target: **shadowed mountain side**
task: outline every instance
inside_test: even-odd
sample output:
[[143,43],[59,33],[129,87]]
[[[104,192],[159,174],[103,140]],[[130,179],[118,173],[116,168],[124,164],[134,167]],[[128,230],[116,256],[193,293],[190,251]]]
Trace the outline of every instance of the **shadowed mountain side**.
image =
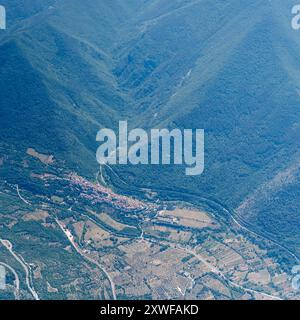
[[[27,6],[31,9],[28,13],[26,6],[14,4],[11,14],[21,15],[22,19],[17,20],[3,37],[0,46],[1,74],[0,79],[2,92],[1,105],[1,140],[25,148],[30,146],[35,147],[44,152],[55,154],[57,158],[67,161],[71,167],[92,176],[97,165],[95,160],[96,134],[100,127],[111,126],[114,119],[130,111],[130,104],[119,88],[111,72],[113,61],[109,54],[109,46],[119,19],[114,12],[114,5],[119,8],[117,3],[113,4],[108,1],[89,1],[84,3],[77,1],[56,1],[51,7],[46,7],[34,2],[40,11],[35,12],[35,6]],[[108,23],[111,18],[115,18],[112,22]],[[119,15],[125,18],[119,10]]]

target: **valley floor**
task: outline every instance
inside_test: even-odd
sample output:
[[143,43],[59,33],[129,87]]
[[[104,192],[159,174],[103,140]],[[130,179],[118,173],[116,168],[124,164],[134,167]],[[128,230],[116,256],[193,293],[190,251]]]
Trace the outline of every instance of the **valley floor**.
[[0,168],[8,176],[9,168],[14,168],[12,181],[1,180],[0,244],[0,264],[7,267],[8,279],[7,292],[0,292],[2,299],[191,299],[270,299],[274,300],[299,298],[292,287],[291,267],[297,262],[291,254],[276,244],[255,234],[235,221],[221,216],[211,208],[186,201],[160,199],[157,193],[145,190],[146,196],[138,199],[131,195],[120,195],[108,186],[107,172],[101,170],[99,177],[102,183],[90,181],[65,169],[56,161],[49,163],[39,153],[23,155],[19,162],[8,156],[3,162]]

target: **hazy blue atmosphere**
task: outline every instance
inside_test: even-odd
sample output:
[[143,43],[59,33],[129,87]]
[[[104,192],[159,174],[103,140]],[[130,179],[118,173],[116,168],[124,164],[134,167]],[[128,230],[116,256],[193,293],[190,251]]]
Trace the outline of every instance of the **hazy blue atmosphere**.
[[[7,270],[7,290],[0,290],[0,299],[204,299],[299,299],[299,291],[292,287],[292,268],[299,264],[300,252],[300,30],[294,30],[292,9],[300,1],[274,0],[84,0],[1,0],[0,4],[6,8],[6,30],[0,30],[0,262]],[[129,128],[199,129],[205,130],[205,169],[202,175],[187,176],[182,165],[138,165],[99,166],[96,160],[97,143],[96,136],[101,127],[117,130],[120,121],[128,120]]]

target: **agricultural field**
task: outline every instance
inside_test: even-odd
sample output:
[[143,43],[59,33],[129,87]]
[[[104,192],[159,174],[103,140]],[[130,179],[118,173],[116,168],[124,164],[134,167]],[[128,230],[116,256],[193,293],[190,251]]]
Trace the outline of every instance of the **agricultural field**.
[[8,266],[8,289],[2,298],[57,299],[147,299],[279,299],[298,298],[291,286],[291,274],[288,267],[293,257],[279,248],[271,241],[264,239],[242,227],[232,219],[229,223],[216,214],[214,210],[204,209],[190,203],[174,201],[154,201],[137,199],[133,196],[120,195],[108,187],[86,179],[77,174],[64,170],[60,163],[43,163],[38,158],[27,153],[17,162],[8,156],[0,170],[6,170],[13,165],[16,174],[25,177],[26,185],[12,184],[2,180],[0,196],[2,207],[0,217],[0,263]]

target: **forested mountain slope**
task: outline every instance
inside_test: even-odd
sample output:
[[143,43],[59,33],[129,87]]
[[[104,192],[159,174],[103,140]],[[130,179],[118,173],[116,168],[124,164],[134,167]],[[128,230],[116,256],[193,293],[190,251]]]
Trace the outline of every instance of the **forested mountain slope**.
[[267,233],[299,253],[300,236],[299,209],[299,130],[300,80],[299,71],[300,33],[291,28],[291,8],[296,1],[277,1],[255,0],[244,2],[236,0],[221,1],[183,0],[176,1],[160,0],[151,1],[133,0],[116,1],[100,0],[1,1],[7,8],[9,29],[0,33],[0,85],[1,89],[0,110],[0,140],[14,146],[20,153],[31,147],[65,161],[67,165],[89,177],[94,176],[98,169],[95,159],[96,145],[95,136],[100,127],[116,127],[119,120],[129,119],[129,125],[147,128],[157,127],[204,128],[206,133],[206,164],[204,174],[198,177],[186,177],[182,167],[117,167],[120,176],[138,186],[184,188],[214,198],[237,212],[247,222],[260,232]]

